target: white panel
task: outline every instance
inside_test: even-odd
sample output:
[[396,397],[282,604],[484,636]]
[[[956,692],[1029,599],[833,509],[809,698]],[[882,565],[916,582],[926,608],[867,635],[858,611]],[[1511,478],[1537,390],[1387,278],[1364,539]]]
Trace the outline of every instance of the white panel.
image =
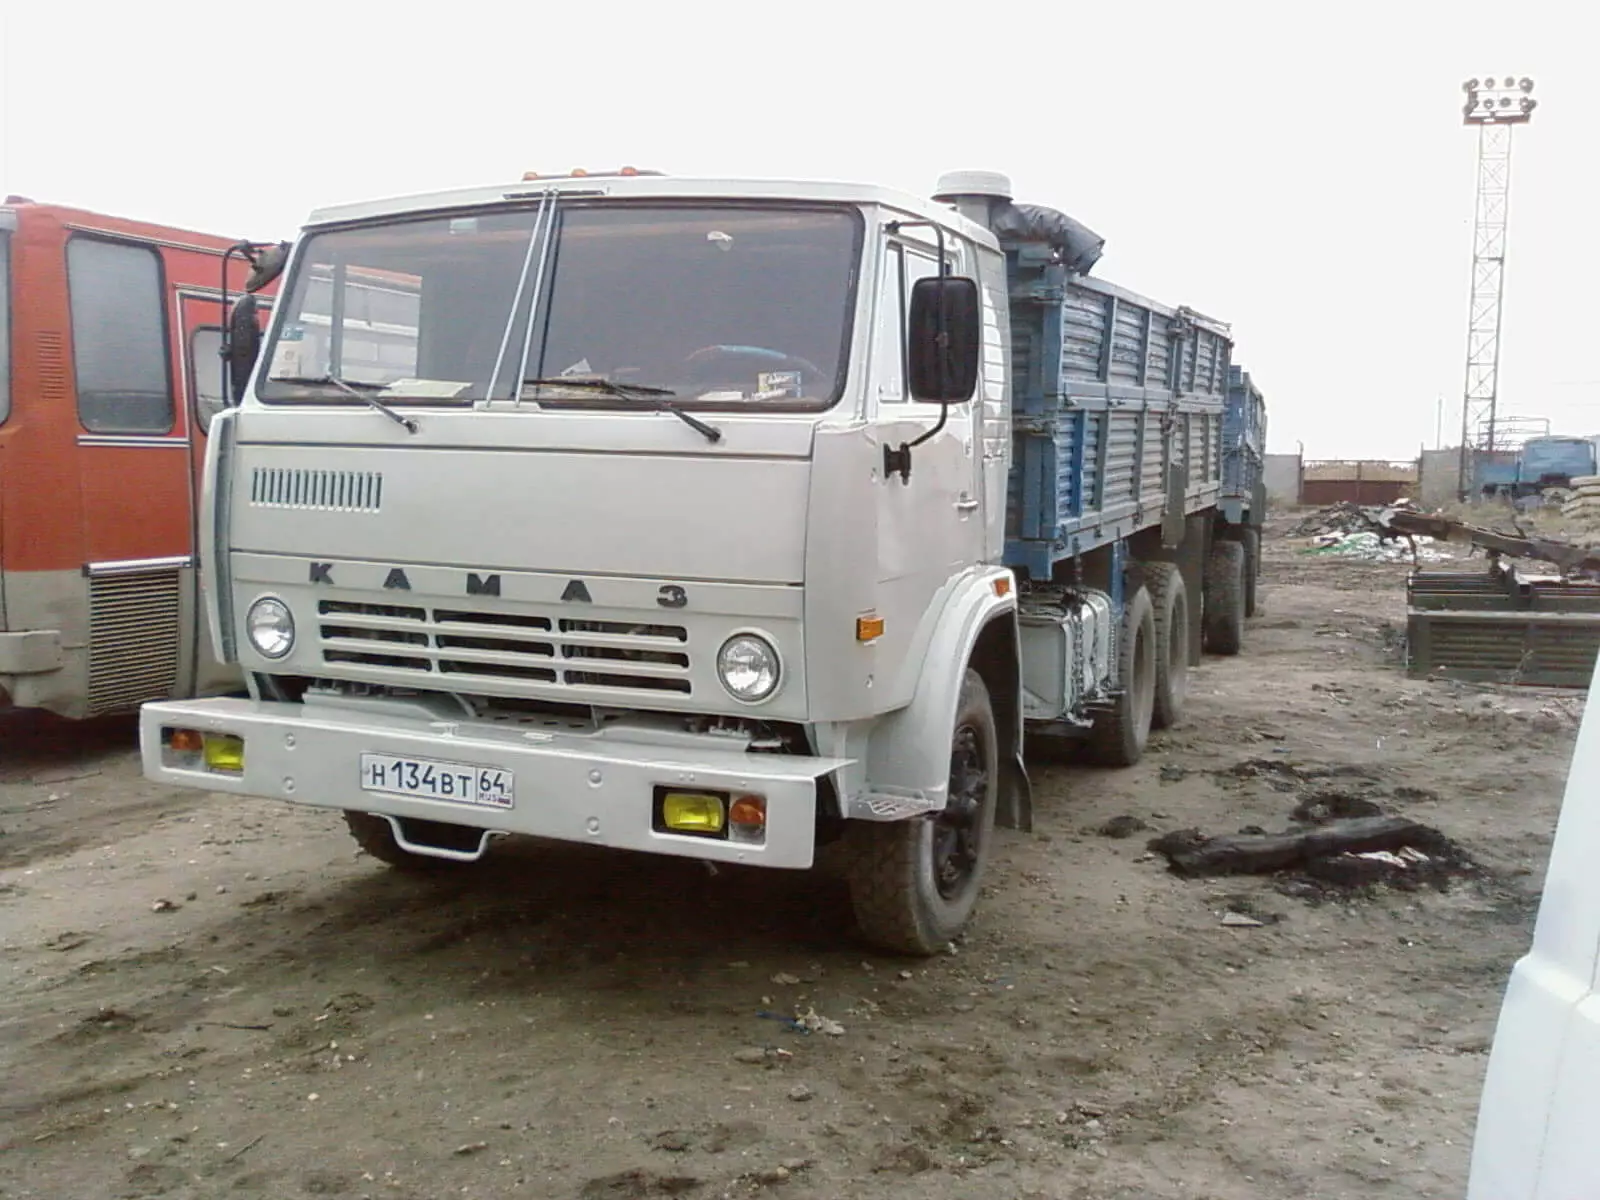
[[[262,446],[239,448],[231,534],[234,550],[468,567],[750,582],[801,582],[809,463],[789,460],[539,451]],[[257,468],[349,475],[382,474],[381,511],[351,511],[334,508],[268,508],[252,505],[250,491]]]

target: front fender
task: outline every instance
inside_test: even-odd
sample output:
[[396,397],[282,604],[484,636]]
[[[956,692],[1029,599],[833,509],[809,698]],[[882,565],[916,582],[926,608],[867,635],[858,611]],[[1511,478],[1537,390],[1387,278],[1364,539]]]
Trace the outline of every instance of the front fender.
[[[920,672],[910,704],[885,718],[873,731],[867,757],[867,788],[869,795],[900,798],[895,815],[942,810],[947,798],[951,734],[964,675],[984,630],[997,621],[1004,621],[1012,634],[1005,640],[1014,659],[1018,643],[1014,633],[1017,608],[1015,581],[1010,570],[1000,567],[979,567],[960,578],[948,592],[926,643]],[[1009,783],[1026,776],[1021,776],[1021,721],[1010,721],[1015,764],[1001,762]],[[997,719],[1002,717],[1008,703],[1004,696],[994,696]],[[1001,797],[1026,812],[1025,796]],[[997,721],[1004,739],[1008,721]]]

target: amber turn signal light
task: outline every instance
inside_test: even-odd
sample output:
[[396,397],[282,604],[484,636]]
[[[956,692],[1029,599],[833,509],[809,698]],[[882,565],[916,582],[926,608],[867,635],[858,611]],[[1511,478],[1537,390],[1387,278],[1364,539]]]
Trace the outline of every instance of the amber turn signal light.
[[874,640],[883,636],[885,629],[885,620],[879,616],[859,617],[856,623],[856,639],[860,642],[866,642]]

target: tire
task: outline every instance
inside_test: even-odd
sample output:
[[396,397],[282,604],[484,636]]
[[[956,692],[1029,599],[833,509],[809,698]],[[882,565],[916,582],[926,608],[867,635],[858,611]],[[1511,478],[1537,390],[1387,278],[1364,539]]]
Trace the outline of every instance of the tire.
[[1145,581],[1150,593],[1154,616],[1155,673],[1152,727],[1158,729],[1170,728],[1180,722],[1186,698],[1188,680],[1190,633],[1187,591],[1181,573],[1175,564],[1163,562],[1145,563]]
[[422,875],[450,872],[474,865],[457,860],[414,854],[400,847],[394,840],[392,829],[385,818],[366,813],[346,810],[343,814],[350,834],[363,852],[393,868],[406,873]]
[[855,916],[865,939],[887,952],[926,957],[941,951],[965,928],[977,901],[991,847],[1000,781],[1000,754],[995,720],[987,687],[979,673],[970,669],[965,674],[951,735],[950,793],[945,811],[928,817],[896,822],[847,822],[846,873]]
[[1255,617],[1258,609],[1257,596],[1261,566],[1260,551],[1260,532],[1254,529],[1246,529],[1241,538],[1245,551],[1244,584],[1244,617],[1249,618]]
[[1154,610],[1149,591],[1141,584],[1127,602],[1119,638],[1118,678],[1120,690],[1113,707],[1097,716],[1085,746],[1088,760],[1101,766],[1119,767],[1133,766],[1141,759],[1148,740],[1153,718],[1156,684],[1156,640]]
[[1203,647],[1211,653],[1228,656],[1237,655],[1242,648],[1245,595],[1245,547],[1240,541],[1215,540],[1205,568],[1203,595]]

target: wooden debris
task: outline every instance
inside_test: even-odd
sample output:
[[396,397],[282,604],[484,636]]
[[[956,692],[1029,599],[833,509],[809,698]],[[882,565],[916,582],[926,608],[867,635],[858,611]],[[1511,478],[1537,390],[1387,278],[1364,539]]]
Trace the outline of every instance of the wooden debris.
[[1438,836],[1431,828],[1404,817],[1380,816],[1335,821],[1301,832],[1278,834],[1241,834],[1206,838],[1192,830],[1166,835],[1149,843],[1150,849],[1167,857],[1175,871],[1188,875],[1259,874],[1283,870],[1311,860],[1349,852],[1392,850],[1434,842]]

